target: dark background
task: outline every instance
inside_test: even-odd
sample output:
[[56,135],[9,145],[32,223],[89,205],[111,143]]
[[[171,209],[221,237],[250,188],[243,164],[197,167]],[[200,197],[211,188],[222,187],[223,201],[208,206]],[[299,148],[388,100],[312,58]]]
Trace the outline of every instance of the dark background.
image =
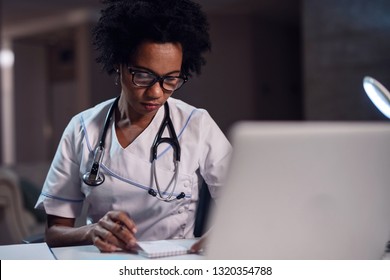
[[[201,76],[193,78],[176,96],[196,106],[207,109],[227,135],[232,124],[241,120],[286,121],[385,121],[384,117],[372,105],[363,91],[362,80],[365,75],[374,76],[384,84],[390,87],[390,0],[262,0],[199,0],[209,16],[213,49],[207,56],[208,62]],[[95,55],[90,44],[90,30],[96,21],[101,6],[99,1],[85,0],[2,0],[1,9],[2,44],[11,48],[15,55],[15,63],[12,69],[12,79],[4,80],[4,69],[2,69],[1,104],[0,163],[6,165],[31,164],[51,161],[63,129],[73,115],[101,101],[119,95],[119,88],[114,85],[114,78],[102,73],[99,66],[94,61]],[[4,100],[4,84],[12,84],[11,99]],[[6,116],[3,104],[11,104],[12,113]],[[5,122],[8,117],[13,121]]]

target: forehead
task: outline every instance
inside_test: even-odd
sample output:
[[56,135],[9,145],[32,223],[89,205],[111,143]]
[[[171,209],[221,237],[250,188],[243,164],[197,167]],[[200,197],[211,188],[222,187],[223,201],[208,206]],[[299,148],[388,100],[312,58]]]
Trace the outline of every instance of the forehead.
[[135,51],[130,58],[130,62],[132,65],[149,69],[159,74],[163,74],[169,72],[176,71],[180,71],[182,63],[183,55],[182,47],[180,43],[164,43],[146,42],[142,42]]

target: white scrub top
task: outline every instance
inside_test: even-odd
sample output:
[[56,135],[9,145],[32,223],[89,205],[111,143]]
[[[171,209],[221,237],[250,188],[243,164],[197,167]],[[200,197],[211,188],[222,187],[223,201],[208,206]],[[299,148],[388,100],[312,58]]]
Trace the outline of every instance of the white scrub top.
[[[216,198],[225,176],[231,152],[231,145],[206,110],[196,108],[177,99],[169,98],[170,114],[181,148],[181,158],[177,185],[174,193],[174,197],[184,192],[186,198],[167,203],[147,194],[150,188],[157,190],[152,178],[151,157],[151,148],[164,116],[164,106],[161,107],[147,128],[128,146],[124,148],[119,144],[115,131],[113,122],[107,132],[105,143],[105,149],[100,170],[105,176],[104,183],[96,187],[87,186],[82,180],[82,176],[91,169],[94,152],[98,144],[106,116],[113,99],[104,102],[73,117],[64,132],[35,208],[44,209],[47,214],[76,219],[81,213],[82,205],[86,202],[89,206],[87,211],[88,221],[94,224],[110,210],[124,210],[135,222],[138,230],[136,236],[138,240],[150,240],[184,238],[192,238],[193,234],[199,190],[203,180],[208,184],[212,197]],[[174,153],[170,145],[164,143],[159,145],[156,165],[159,186],[169,194],[173,184],[166,190],[174,175]],[[164,132],[165,137],[169,135],[167,127]]]

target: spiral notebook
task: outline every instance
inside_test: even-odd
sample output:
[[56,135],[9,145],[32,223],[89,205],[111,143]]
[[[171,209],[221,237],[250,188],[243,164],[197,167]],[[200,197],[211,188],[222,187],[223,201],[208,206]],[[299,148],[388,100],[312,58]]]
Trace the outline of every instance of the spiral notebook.
[[158,258],[174,256],[188,254],[191,247],[196,241],[196,239],[180,239],[178,240],[164,240],[148,241],[144,241],[138,242],[139,249],[138,252],[139,255],[149,258]]

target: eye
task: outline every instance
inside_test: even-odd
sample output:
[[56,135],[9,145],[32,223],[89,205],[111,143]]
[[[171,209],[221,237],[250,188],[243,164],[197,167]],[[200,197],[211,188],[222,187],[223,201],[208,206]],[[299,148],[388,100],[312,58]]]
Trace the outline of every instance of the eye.
[[173,87],[177,85],[181,79],[177,77],[168,76],[164,78],[164,84],[168,85]]
[[153,83],[156,79],[156,78],[153,74],[145,72],[133,72],[134,82],[141,85],[149,85]]

